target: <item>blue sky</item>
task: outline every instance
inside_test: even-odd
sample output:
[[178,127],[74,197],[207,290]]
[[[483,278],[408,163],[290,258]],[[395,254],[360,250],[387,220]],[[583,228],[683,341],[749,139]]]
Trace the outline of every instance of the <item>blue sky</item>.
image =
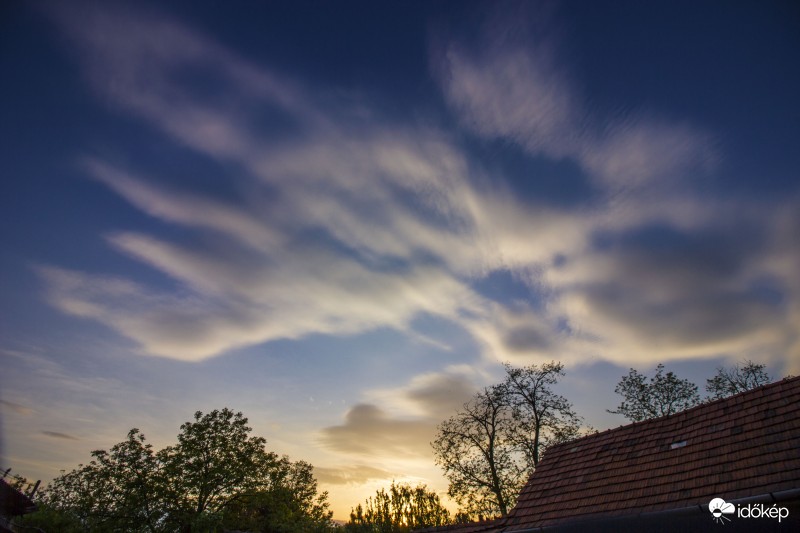
[[0,335],[3,467],[46,480],[123,439],[127,429],[138,426],[157,447],[168,444],[193,412],[227,406],[245,413],[273,450],[312,462],[338,516],[393,479],[447,489],[429,450],[435,427],[481,386],[500,380],[502,360],[518,365],[560,360],[568,367],[559,389],[594,428],[604,429],[624,422],[604,409],[616,407],[613,387],[630,366],[649,372],[659,362],[702,387],[717,367],[748,359],[764,363],[773,377],[800,372],[800,104],[800,12],[788,2],[432,3],[242,3],[193,2],[10,2],[1,7],[2,133]]

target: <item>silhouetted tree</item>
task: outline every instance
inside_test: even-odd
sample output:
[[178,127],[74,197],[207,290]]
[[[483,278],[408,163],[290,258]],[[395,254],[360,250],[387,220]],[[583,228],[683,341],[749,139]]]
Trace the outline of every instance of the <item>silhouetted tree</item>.
[[168,447],[158,453],[164,467],[164,472],[170,482],[165,485],[168,492],[166,500],[170,503],[169,518],[180,522],[182,530],[191,530],[193,524],[207,524],[220,521],[225,507],[243,494],[252,493],[269,486],[268,474],[278,460],[275,454],[265,450],[266,439],[249,435],[251,428],[247,426],[247,418],[226,408],[205,414],[199,411],[195,413],[194,421],[182,424],[177,445]]
[[482,389],[453,416],[439,425],[436,439],[432,444],[437,464],[442,467],[449,482],[448,494],[466,511],[472,515],[492,516],[498,514],[505,515],[511,507],[526,475],[527,463],[512,436],[517,425],[513,417],[510,398],[505,387],[500,384]]
[[162,465],[143,435],[139,430],[134,428],[129,431],[126,440],[113,446],[110,451],[96,450],[92,452],[92,461],[58,477],[44,490],[40,500],[48,513],[33,513],[29,521],[38,521],[46,514],[54,518],[60,513],[62,522],[75,524],[88,531],[160,531],[159,523],[165,518],[167,512],[163,504],[165,480],[162,475]]
[[672,414],[695,406],[700,403],[700,399],[697,386],[686,379],[680,379],[672,372],[664,373],[664,365],[658,363],[654,377],[649,378],[632,368],[627,376],[623,376],[614,391],[624,398],[616,410],[606,410],[611,413],[621,414],[630,420],[635,422]]
[[288,457],[284,456],[273,465],[269,472],[269,487],[241,495],[230,503],[226,508],[223,523],[226,530],[235,530],[277,533],[303,532],[308,533],[326,532],[331,530],[331,513],[328,508],[327,492],[318,493],[317,482],[313,475],[313,468],[311,464],[304,461],[291,462]]
[[555,393],[551,388],[564,374],[563,363],[552,361],[539,366],[533,365],[517,368],[505,363],[506,375],[505,387],[513,409],[513,414],[518,426],[513,434],[519,446],[525,451],[529,465],[537,466],[542,453],[549,446],[579,437],[583,420],[574,412],[571,403],[565,398]]
[[126,440],[112,447],[110,451],[99,450],[92,452],[93,461],[58,477],[46,488],[42,496],[42,510],[31,514],[26,523],[52,531],[126,531],[134,532],[221,531],[225,529],[246,529],[250,531],[289,532],[309,532],[326,531],[332,527],[326,492],[318,495],[311,465],[301,461],[294,463],[265,449],[265,438],[251,436],[245,416],[225,408],[204,414],[198,411],[193,420],[182,425],[177,444],[155,453],[139,429],[131,429]]
[[563,397],[554,393],[552,387],[564,373],[562,363],[551,362],[540,366],[534,365],[517,369],[506,363],[506,378],[503,383],[486,388],[477,394],[453,416],[439,425],[436,439],[432,444],[437,464],[441,466],[450,484],[448,494],[457,501],[462,510],[474,518],[504,515],[513,507],[519,492],[536,466],[546,447],[579,436],[582,419],[575,414],[570,403]]
[[345,526],[346,531],[370,533],[385,533],[406,532],[418,529],[446,525],[451,523],[450,512],[442,506],[439,496],[422,484],[414,488],[405,483],[396,484],[392,482],[389,491],[382,489],[378,490],[374,497],[368,497],[363,507],[360,503],[351,511],[350,520]]
[[747,360],[740,365],[738,364],[730,368],[718,367],[717,373],[713,378],[707,379],[706,389],[710,394],[709,399],[713,400],[725,398],[769,383],[770,379],[765,370],[765,365]]

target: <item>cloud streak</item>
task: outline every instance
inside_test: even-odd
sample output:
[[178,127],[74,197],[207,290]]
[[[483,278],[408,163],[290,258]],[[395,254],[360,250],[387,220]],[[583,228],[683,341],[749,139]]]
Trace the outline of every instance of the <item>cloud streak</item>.
[[651,117],[644,113],[605,117],[589,111],[584,98],[571,80],[572,76],[559,57],[560,39],[552,29],[555,25],[553,10],[545,7],[522,6],[503,15],[490,17],[484,25],[481,46],[469,46],[456,40],[441,44],[435,51],[434,71],[447,101],[465,127],[485,138],[510,140],[533,155],[542,155],[556,159],[569,158],[577,161],[595,183],[613,193],[637,191],[645,186],[663,188],[666,182],[675,182],[710,169],[716,160],[713,138],[696,126]]
[[358,485],[366,483],[373,480],[393,479],[397,475],[388,471],[370,466],[364,465],[352,465],[335,468],[325,468],[315,467],[314,472],[315,476],[320,483],[332,485]]
[[[694,186],[716,170],[720,159],[713,135],[698,125],[644,111],[608,116],[589,108],[579,83],[559,55],[559,39],[547,30],[550,14],[530,28],[495,18],[488,23],[478,43],[454,39],[437,42],[432,69],[446,101],[462,128],[484,141],[510,141],[530,158],[574,162],[600,196],[588,206],[566,207],[518,195],[507,176],[487,167],[453,133],[431,124],[385,119],[371,102],[320,96],[302,83],[246,61],[209,38],[158,13],[98,5],[80,16],[54,8],[54,19],[78,47],[80,61],[94,90],[110,104],[147,124],[178,148],[226,165],[231,194],[223,197],[191,187],[192,183],[98,158],[83,159],[86,172],[139,210],[165,224],[184,228],[192,238],[175,238],[135,229],[106,234],[111,247],[173,279],[178,288],[167,290],[119,275],[98,275],[52,267],[41,268],[50,302],[62,311],[104,323],[139,344],[144,352],[195,362],[239,347],[280,339],[298,339],[310,334],[352,335],[387,327],[414,335],[414,319],[427,314],[460,324],[481,344],[487,358],[525,362],[553,357],[579,362],[597,355],[620,362],[658,353],[665,358],[749,353],[768,346],[773,353],[797,342],[788,333],[799,289],[788,280],[792,259],[786,247],[798,230],[791,222],[763,222],[764,209],[732,226],[719,221],[740,211],[741,200],[711,203]],[[367,402],[351,409],[344,424],[325,433],[329,446],[344,450],[357,430],[375,426],[402,441],[404,432],[422,436],[431,426],[396,421],[375,404]],[[477,292],[475,283],[496,271],[508,271],[540,300],[536,306]],[[214,82],[217,92],[202,91],[188,73],[197,71]],[[769,299],[770,285],[791,295],[789,305]],[[729,235],[758,232],[749,248]]]
[[[142,117],[178,141],[207,156],[228,158],[242,165],[239,181],[257,189],[261,183],[277,191],[278,200],[261,202],[242,197],[236,205],[185,191],[170,190],[104,161],[89,158],[84,164],[90,174],[146,213],[164,221],[226,237],[226,242],[207,242],[202,248],[167,242],[156,237],[130,232],[109,235],[109,242],[119,250],[170,275],[188,288],[185,293],[165,298],[138,284],[107,278],[94,286],[94,279],[77,272],[47,270],[52,302],[62,310],[100,320],[140,343],[147,352],[186,359],[204,358],[238,346],[280,338],[296,338],[309,333],[349,334],[386,326],[403,330],[421,312],[456,320],[463,314],[483,316],[488,304],[468,287],[468,279],[497,265],[498,249],[517,237],[486,225],[489,218],[511,227],[558,215],[545,206],[533,216],[501,194],[490,198],[471,181],[468,158],[445,136],[434,130],[353,120],[342,123],[313,109],[319,104],[309,97],[299,113],[297,96],[289,98],[278,87],[286,84],[254,83],[273,87],[254,96],[242,86],[235,90],[254,106],[273,105],[305,125],[308,141],[277,143],[240,125],[210,130],[237,133],[222,152],[196,140],[197,126],[174,128],[176,121],[186,120],[188,104],[202,109],[202,115],[229,124],[234,121],[225,110],[197,100],[171,72],[208,56],[217,76],[235,86],[247,71],[253,79],[272,78],[231,56],[203,38],[167,23],[158,40],[171,50],[166,56],[137,39],[128,40],[110,29],[122,15],[111,11],[98,15],[88,31],[76,30],[69,16],[66,23],[80,43],[93,49],[102,43],[102,53],[89,56],[88,67],[95,87],[115,104]],[[180,107],[164,100],[174,94],[184,95]],[[106,78],[125,80],[109,92]],[[141,98],[160,103],[143,105]]]
[[33,415],[35,411],[33,409],[17,403],[4,400],[0,400],[0,405],[3,409],[18,415],[27,416]]
[[72,440],[74,441],[81,440],[76,437],[65,433],[60,432],[46,431],[42,431],[42,434],[48,437],[56,439],[65,440]]

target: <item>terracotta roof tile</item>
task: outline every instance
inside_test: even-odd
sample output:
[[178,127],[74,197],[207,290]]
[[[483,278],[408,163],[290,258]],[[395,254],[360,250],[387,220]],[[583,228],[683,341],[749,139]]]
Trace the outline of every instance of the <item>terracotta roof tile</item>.
[[520,495],[517,505],[506,519],[506,531],[547,526],[588,518],[619,516],[706,505],[711,498],[719,496],[729,500],[800,488],[800,378],[791,378],[669,416],[623,426],[550,448]]

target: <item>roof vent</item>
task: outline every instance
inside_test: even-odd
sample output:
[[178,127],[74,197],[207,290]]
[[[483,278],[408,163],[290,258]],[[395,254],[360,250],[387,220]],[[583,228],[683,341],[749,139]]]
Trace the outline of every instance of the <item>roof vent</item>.
[[670,449],[675,449],[684,447],[687,445],[687,441],[683,440],[684,441],[675,442],[670,445]]

